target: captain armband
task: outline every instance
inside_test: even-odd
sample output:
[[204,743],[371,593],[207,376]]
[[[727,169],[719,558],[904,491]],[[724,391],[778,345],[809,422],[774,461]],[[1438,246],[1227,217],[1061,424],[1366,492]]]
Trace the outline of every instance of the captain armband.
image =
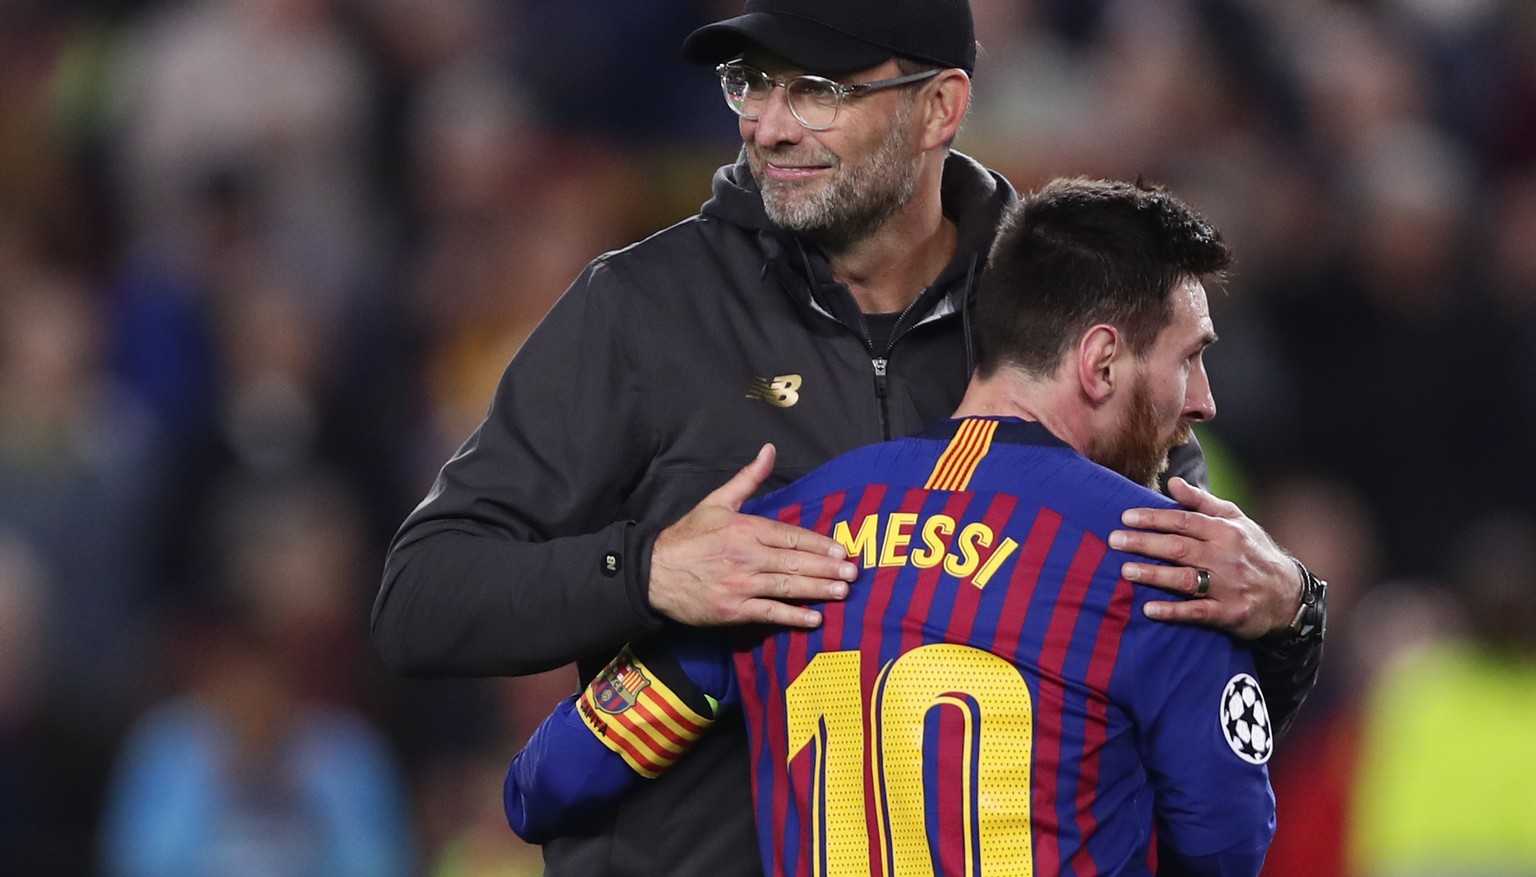
[[[617,754],[639,775],[653,779],[672,766],[714,723],[713,715],[702,715],[695,706],[710,707],[706,704],[689,704],[700,695],[690,691],[686,699],[666,683],[626,646],[584,690],[577,703],[577,710],[582,720],[603,745]],[[681,677],[681,684],[687,685],[686,677]]]

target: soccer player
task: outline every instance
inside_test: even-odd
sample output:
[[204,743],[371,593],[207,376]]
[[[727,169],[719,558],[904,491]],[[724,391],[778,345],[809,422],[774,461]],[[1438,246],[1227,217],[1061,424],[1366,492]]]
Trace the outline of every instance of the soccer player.
[[[581,694],[561,704],[512,763],[503,792],[509,823],[533,842],[578,830],[647,779],[662,775],[729,710],[746,715],[761,860],[768,875],[1257,874],[1273,831],[1273,799],[1266,776],[1272,729],[1247,645],[1210,629],[1154,623],[1141,610],[1156,594],[1121,577],[1123,563],[1149,561],[1116,549],[1110,538],[1128,509],[1175,507],[1151,488],[1191,425],[1216,413],[1201,355],[1215,339],[1203,282],[1224,272],[1231,255],[1211,224],[1166,192],[1126,183],[1059,180],[1028,197],[1004,219],[977,302],[978,365],[954,418],[917,435],[852,451],[743,509],[831,536],[862,569],[845,600],[822,603],[820,628],[684,632],[627,647]],[[743,502],[772,454],[764,453],[737,477]]]

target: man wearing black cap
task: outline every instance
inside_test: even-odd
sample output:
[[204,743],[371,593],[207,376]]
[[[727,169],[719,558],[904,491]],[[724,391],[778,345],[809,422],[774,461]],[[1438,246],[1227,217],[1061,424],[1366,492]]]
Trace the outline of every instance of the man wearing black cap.
[[[966,0],[749,0],[746,14],[699,30],[684,43],[689,60],[716,66],[727,103],[740,117],[743,154],[715,175],[712,196],[696,217],[589,264],[510,363],[482,426],[445,466],[427,498],[407,519],[391,548],[373,618],[374,639],[387,662],[414,676],[530,674],[577,661],[584,686],[620,647],[674,622],[702,626],[759,622],[815,628],[822,617],[803,603],[842,599],[855,572],[837,542],[798,528],[736,512],[753,493],[783,485],[845,450],[915,431],[952,413],[971,373],[971,298],[998,220],[1017,196],[1004,178],[949,148],[967,109],[976,45]],[[1234,506],[1182,485],[1172,495],[1194,513],[1144,509],[1113,546],[1181,566],[1126,565],[1126,578],[1203,599],[1147,604],[1152,617],[1206,623],[1260,642],[1259,675],[1280,726],[1315,680],[1321,640],[1322,587]],[[619,814],[545,846],[549,875],[748,875],[757,873],[744,732],[739,723],[716,730],[675,769],[626,802]],[[1173,451],[1168,474],[1205,483],[1199,447],[1192,442]]]

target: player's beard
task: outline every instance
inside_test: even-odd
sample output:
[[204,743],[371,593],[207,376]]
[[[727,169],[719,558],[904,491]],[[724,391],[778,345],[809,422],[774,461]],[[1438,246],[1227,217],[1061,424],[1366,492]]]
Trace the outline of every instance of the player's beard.
[[1189,424],[1181,419],[1170,435],[1163,439],[1163,428],[1147,380],[1138,380],[1132,392],[1124,422],[1116,433],[1103,442],[1090,444],[1087,457],[1151,489],[1157,489],[1160,476],[1167,468],[1171,449],[1188,441],[1190,437]]
[[[917,190],[920,172],[920,156],[915,146],[916,132],[911,130],[912,101],[899,100],[889,128],[872,155],[856,165],[843,165],[841,158],[825,149],[805,142],[779,150],[763,150],[750,141],[747,145],[748,163],[761,191],[767,215],[778,226],[811,239],[828,252],[839,252],[871,235],[909,203]],[[763,173],[764,163],[773,158],[792,158],[803,162],[808,156],[812,162],[830,165],[832,179],[811,184],[773,181]]]

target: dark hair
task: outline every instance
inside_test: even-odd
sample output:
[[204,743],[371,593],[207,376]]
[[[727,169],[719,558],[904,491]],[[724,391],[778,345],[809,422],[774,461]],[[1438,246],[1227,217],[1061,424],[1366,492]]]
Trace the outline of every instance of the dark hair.
[[1005,362],[1040,377],[1051,374],[1070,345],[1091,326],[1104,322],[1121,329],[1133,353],[1145,353],[1172,317],[1170,292],[1184,278],[1221,279],[1232,255],[1215,228],[1191,208],[1158,187],[1145,184],[1075,178],[1055,180],[1025,198],[1005,215],[993,245],[976,304],[979,373],[986,378]]

